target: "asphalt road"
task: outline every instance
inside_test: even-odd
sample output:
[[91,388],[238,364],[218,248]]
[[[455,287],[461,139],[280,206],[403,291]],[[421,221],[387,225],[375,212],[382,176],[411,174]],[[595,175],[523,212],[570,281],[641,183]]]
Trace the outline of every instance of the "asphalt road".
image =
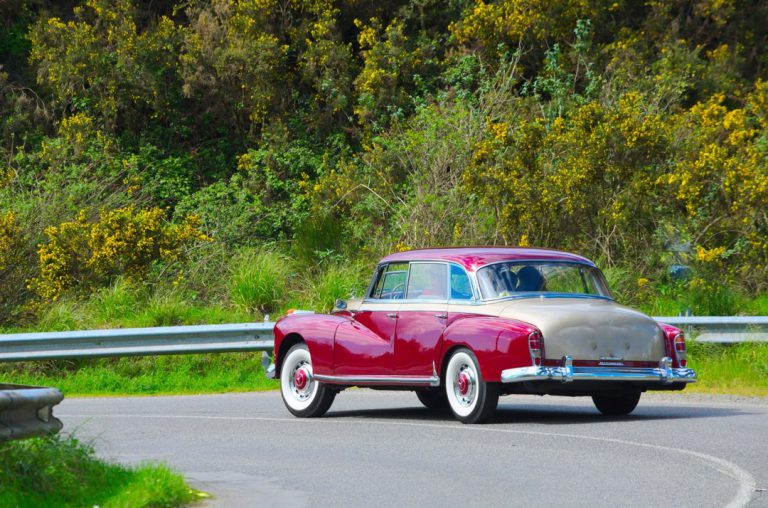
[[203,506],[250,507],[348,506],[353,507],[398,506],[573,506],[712,507],[733,506],[768,507],[768,401],[682,395],[644,395],[637,410],[630,417],[608,418],[599,415],[588,399],[521,396],[502,397],[497,417],[487,425],[461,425],[447,413],[435,413],[421,407],[413,393],[349,390],[340,394],[326,417],[318,419],[295,419],[285,410],[278,392],[197,396],[67,399],[55,411],[69,432],[93,441],[101,456],[122,462],[164,461],[185,475],[191,484],[216,496]]

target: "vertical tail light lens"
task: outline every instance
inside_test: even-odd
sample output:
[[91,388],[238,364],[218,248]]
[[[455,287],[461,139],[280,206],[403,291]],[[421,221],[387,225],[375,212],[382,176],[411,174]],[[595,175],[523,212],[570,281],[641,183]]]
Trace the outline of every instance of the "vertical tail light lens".
[[687,354],[684,333],[681,332],[674,336],[673,341],[674,347],[674,351],[679,367],[687,367]]
[[542,346],[543,342],[541,333],[537,330],[530,333],[528,337],[528,343],[532,361],[534,366],[540,366],[542,362]]

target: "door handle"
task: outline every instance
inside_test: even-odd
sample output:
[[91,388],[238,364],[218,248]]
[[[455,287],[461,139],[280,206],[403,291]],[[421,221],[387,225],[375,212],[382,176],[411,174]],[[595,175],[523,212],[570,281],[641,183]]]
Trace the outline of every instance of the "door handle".
[[389,313],[388,312],[387,317],[391,319],[396,319],[398,318],[398,314],[396,313]]
[[441,314],[435,314],[435,317],[439,319],[447,319],[447,314],[443,313]]

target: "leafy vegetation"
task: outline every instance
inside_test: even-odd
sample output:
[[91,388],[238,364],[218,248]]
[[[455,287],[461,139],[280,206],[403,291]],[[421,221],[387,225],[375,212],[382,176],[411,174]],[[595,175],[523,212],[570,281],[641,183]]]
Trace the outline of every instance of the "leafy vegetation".
[[[675,314],[688,307],[696,314],[764,313],[768,275],[768,4],[754,0],[584,1],[569,0],[337,1],[216,0],[175,2],[10,0],[0,7],[0,326],[18,330],[258,320],[296,306],[328,309],[335,297],[359,290],[376,258],[394,250],[452,244],[534,245],[575,251],[598,260],[612,279],[620,300],[656,314]],[[690,265],[690,275],[676,278],[673,265]]]
[[130,467],[102,462],[96,458],[92,447],[72,437],[53,436],[0,443],[0,506],[28,507],[39,506],[62,507],[94,506],[139,508],[146,507],[172,507],[184,505],[198,498],[200,493],[191,490],[185,483],[182,477],[161,465],[146,465]]

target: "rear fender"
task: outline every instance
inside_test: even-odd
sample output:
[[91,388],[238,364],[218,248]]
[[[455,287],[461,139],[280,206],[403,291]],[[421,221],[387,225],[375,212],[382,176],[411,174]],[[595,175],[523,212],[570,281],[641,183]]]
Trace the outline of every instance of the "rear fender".
[[663,330],[664,335],[666,356],[672,358],[673,361],[672,366],[676,368],[681,368],[680,360],[675,348],[674,340],[677,335],[683,333],[683,330],[674,326],[663,323],[659,323],[659,327]]
[[459,319],[450,324],[446,329],[443,336],[441,374],[452,351],[459,347],[466,347],[473,351],[478,360],[482,377],[485,381],[496,382],[501,381],[501,371],[510,368],[533,365],[528,347],[528,335],[537,328],[532,325],[519,321],[487,316],[472,316]]
[[274,337],[276,376],[279,377],[283,358],[290,348],[298,342],[305,342],[311,354],[313,371],[319,374],[333,375],[334,339],[336,330],[340,324],[350,319],[344,317],[320,314],[294,314],[282,318],[275,324]]

